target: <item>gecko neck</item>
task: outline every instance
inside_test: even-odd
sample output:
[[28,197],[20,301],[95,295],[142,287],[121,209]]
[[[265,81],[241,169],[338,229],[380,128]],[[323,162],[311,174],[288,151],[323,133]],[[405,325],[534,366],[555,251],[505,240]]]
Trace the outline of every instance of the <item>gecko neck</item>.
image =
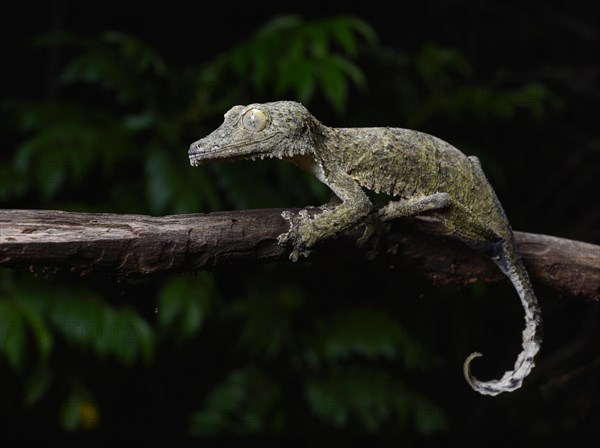
[[314,138],[314,150],[315,158],[326,165],[333,163],[338,166],[340,161],[345,159],[348,152],[352,150],[356,145],[357,134],[361,132],[361,128],[335,128],[324,125],[317,121],[313,132]]

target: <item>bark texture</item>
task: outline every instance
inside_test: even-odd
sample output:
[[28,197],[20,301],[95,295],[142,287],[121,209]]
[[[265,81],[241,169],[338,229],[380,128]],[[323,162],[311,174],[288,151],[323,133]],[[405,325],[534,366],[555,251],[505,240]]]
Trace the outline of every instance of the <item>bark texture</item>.
[[[277,236],[287,230],[288,224],[281,216],[281,208],[155,217],[135,215],[83,213],[43,210],[0,210],[0,267],[36,270],[62,269],[83,275],[98,270],[124,277],[150,275],[166,272],[201,270],[236,263],[288,262],[289,248],[277,245]],[[503,281],[504,277],[492,262],[484,256],[475,253],[453,237],[439,224],[415,220],[394,225],[383,246],[389,249],[378,256],[375,261],[393,269],[412,269],[439,283],[469,283],[479,279],[487,281]],[[551,236],[519,232],[514,232],[517,245],[532,280],[569,296],[579,296],[589,300],[600,300],[600,246]],[[338,238],[320,244],[310,259],[321,260],[335,259],[340,260],[357,259],[365,256],[354,244],[362,232],[360,228],[345,233]]]

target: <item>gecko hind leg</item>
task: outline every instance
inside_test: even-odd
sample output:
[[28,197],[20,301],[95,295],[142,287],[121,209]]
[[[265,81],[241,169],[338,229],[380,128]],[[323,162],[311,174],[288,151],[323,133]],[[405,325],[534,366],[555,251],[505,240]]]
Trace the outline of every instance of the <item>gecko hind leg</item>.
[[447,208],[452,203],[448,193],[436,193],[429,196],[412,198],[404,200],[392,201],[378,211],[377,216],[382,221],[386,221],[399,218],[415,216],[430,211]]
[[436,193],[429,196],[406,199],[390,202],[379,210],[365,221],[365,230],[362,236],[357,242],[358,247],[363,247],[370,238],[376,233],[376,229],[384,222],[399,218],[412,217],[430,211],[447,208],[452,203],[448,193]]

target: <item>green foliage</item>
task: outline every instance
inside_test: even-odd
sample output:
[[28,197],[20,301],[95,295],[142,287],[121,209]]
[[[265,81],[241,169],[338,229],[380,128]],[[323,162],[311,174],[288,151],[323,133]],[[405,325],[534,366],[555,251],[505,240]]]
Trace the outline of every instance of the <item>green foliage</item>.
[[[99,38],[81,39],[69,35],[49,36],[39,41],[44,45],[67,44],[76,47],[77,54],[63,69],[59,78],[62,94],[60,101],[33,101],[8,103],[15,124],[27,137],[15,150],[13,159],[0,167],[7,175],[0,180],[0,201],[34,194],[47,206],[58,202],[61,208],[93,209],[110,207],[114,211],[165,213],[168,209],[174,213],[196,211],[199,207],[214,208],[220,205],[213,185],[202,172],[198,177],[189,174],[187,157],[178,149],[187,145],[181,140],[186,122],[179,109],[173,109],[169,101],[178,94],[174,91],[179,85],[180,74],[168,71],[162,59],[151,49],[133,37],[114,32],[105,32]],[[95,203],[73,194],[78,188],[89,188],[93,185],[96,190]],[[133,178],[123,174],[144,171],[147,175]],[[14,180],[27,178],[28,182],[19,182]]]
[[227,314],[240,322],[240,331],[239,344],[243,350],[255,355],[269,359],[278,355],[286,348],[284,344],[289,343],[293,335],[292,321],[294,313],[301,312],[305,301],[301,291],[297,288],[286,285],[276,285],[276,290],[254,290],[249,292],[247,298],[241,298],[228,308]]
[[[107,170],[114,169],[115,163],[129,152],[131,157],[131,148],[126,144],[127,133],[114,115],[87,107],[83,109],[73,104],[37,103],[20,103],[14,110],[15,116],[21,130],[33,135],[18,147],[13,162],[13,168],[17,176],[21,176],[30,180],[32,188],[40,192],[43,199],[48,200],[69,180],[75,185],[81,184],[94,165],[100,164]],[[6,192],[11,186],[7,183],[3,188]],[[111,142],[110,146],[106,145],[107,140]]]
[[402,380],[392,378],[389,372],[379,369],[356,367],[345,369],[341,372],[333,371],[329,377],[310,380],[307,389],[307,399],[314,413],[319,417],[337,427],[344,427],[357,423],[371,433],[380,430],[383,424],[393,419],[399,429],[405,429],[411,422],[420,433],[429,434],[445,429],[448,425],[444,412],[426,398],[412,391],[406,387]]
[[281,390],[279,386],[260,370],[254,367],[248,367],[232,371],[222,383],[216,386],[206,399],[206,405],[204,409],[193,414],[190,421],[190,434],[198,436],[215,435],[224,432],[237,435],[270,434],[281,433],[284,427],[284,417],[280,409]]
[[527,112],[535,121],[540,121],[548,111],[559,108],[561,104],[557,96],[539,82],[533,82],[513,87],[503,86],[501,82],[495,81],[491,83],[479,84],[473,81],[474,69],[462,53],[458,50],[445,48],[430,43],[423,46],[414,61],[414,68],[424,86],[420,90],[417,85],[407,80],[402,81],[404,99],[402,103],[410,128],[418,128],[437,116],[447,117],[455,121],[464,122],[474,117],[481,121],[492,120],[498,121],[511,120],[520,112]]
[[30,282],[23,279],[16,282],[10,272],[3,271],[1,279],[0,290],[0,354],[4,356],[11,368],[25,379],[25,404],[32,406],[42,399],[51,384],[52,378],[57,379],[61,377],[51,370],[52,358],[67,350],[73,356],[90,353],[98,360],[112,359],[130,367],[139,362],[151,364],[155,351],[154,332],[148,323],[134,310],[127,306],[116,308],[105,302],[100,295],[88,289],[74,288],[60,284],[48,289],[38,282]]
[[200,273],[199,278],[181,277],[175,277],[168,280],[163,284],[158,295],[158,331],[164,336],[168,335],[177,337],[181,340],[185,340],[199,331],[205,319],[209,318],[212,308],[212,302],[215,292],[214,280],[206,273]]
[[317,368],[323,361],[328,362],[348,359],[358,356],[371,360],[384,359],[399,363],[409,370],[427,370],[433,366],[435,359],[418,341],[414,340],[403,326],[395,319],[383,310],[376,310],[368,308],[356,308],[348,307],[337,312],[328,320],[318,320],[314,339],[306,351],[306,361]]
[[213,71],[209,72],[213,80],[231,71],[235,77],[234,89],[250,89],[262,95],[269,89],[273,88],[278,97],[291,95],[303,103],[311,102],[318,88],[338,113],[346,111],[350,82],[363,90],[366,86],[364,74],[350,59],[358,55],[358,49],[361,44],[374,45],[377,40],[375,33],[365,22],[353,17],[342,17],[311,22],[306,22],[297,16],[283,16],[272,21],[258,30],[254,36],[228,53],[215,61]]
[[[114,93],[119,103],[128,104],[138,101],[143,102],[153,102],[156,94],[154,78],[164,77],[167,68],[161,58],[145,44],[132,36],[117,32],[110,31],[102,34],[98,40],[92,39],[82,41],[71,37],[68,42],[81,47],[84,51],[80,55],[72,59],[62,71],[60,79],[64,84],[87,83],[102,87],[105,91]],[[115,64],[116,60],[127,61],[124,65]]]
[[449,98],[445,107],[449,108],[450,104],[454,104],[458,113],[472,113],[484,119],[495,119],[510,120],[521,110],[526,110],[537,122],[543,118],[548,106],[558,107],[560,102],[546,87],[538,83],[533,82],[512,89],[491,89],[481,86],[472,86],[462,87],[455,92],[453,97]]

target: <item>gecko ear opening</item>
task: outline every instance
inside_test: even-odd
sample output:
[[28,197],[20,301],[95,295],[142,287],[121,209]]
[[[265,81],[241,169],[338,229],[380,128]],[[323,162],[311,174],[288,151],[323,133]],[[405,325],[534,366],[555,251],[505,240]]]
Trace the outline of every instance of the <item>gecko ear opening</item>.
[[243,114],[242,119],[242,123],[245,129],[255,132],[259,132],[265,129],[267,122],[267,116],[261,109],[253,108],[248,110]]

